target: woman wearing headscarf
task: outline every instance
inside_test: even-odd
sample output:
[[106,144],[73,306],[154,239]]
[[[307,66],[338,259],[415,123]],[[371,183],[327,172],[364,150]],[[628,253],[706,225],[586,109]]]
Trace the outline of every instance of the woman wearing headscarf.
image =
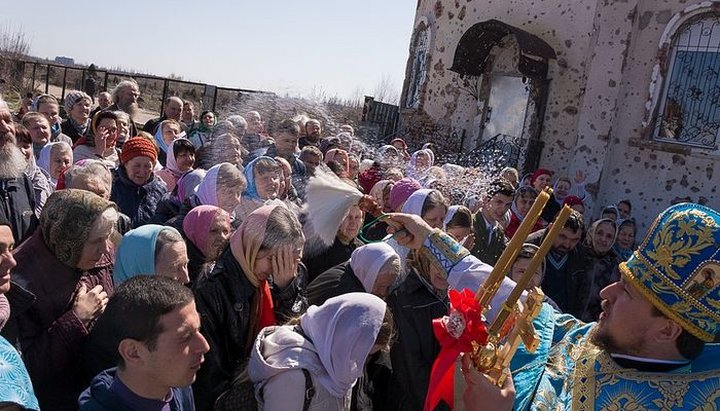
[[337,148],[328,150],[324,156],[323,160],[339,178],[350,178],[350,162],[348,152],[342,149]]
[[[113,291],[112,275],[114,252],[111,239],[118,216],[115,205],[88,191],[72,189],[56,191],[48,200],[41,214],[39,229],[15,251],[16,267],[13,272],[13,280],[35,296],[34,303],[16,318],[23,358],[33,382],[42,409],[65,410],[77,410],[77,397],[88,383],[78,366],[82,360],[82,346]],[[7,295],[11,305],[15,297],[12,289]]]
[[622,261],[626,261],[632,254],[635,248],[635,244],[636,230],[637,230],[635,221],[631,218],[631,219],[622,220],[618,226],[616,242],[613,246],[613,250],[620,259]]
[[170,278],[184,284],[189,282],[187,266],[188,262],[187,251],[184,240],[179,232],[171,227],[152,224],[147,224],[129,231],[123,237],[117,249],[113,280],[115,287],[137,275],[157,275]]
[[183,174],[192,170],[195,162],[195,149],[191,142],[184,138],[179,138],[171,144],[172,149],[168,150],[166,166],[161,170],[155,173],[166,185],[168,193],[174,191],[178,180]]
[[[393,180],[381,180],[372,187],[369,195],[373,198],[384,213],[392,212],[389,206],[389,197],[394,184]],[[363,235],[364,238],[369,241],[379,241],[387,236],[388,223],[382,221],[377,221],[365,229]],[[363,226],[364,227],[371,223],[376,218],[367,212]]]
[[116,142],[118,138],[120,125],[116,113],[109,111],[99,111],[93,118],[89,128],[87,134],[76,141],[73,151],[73,158],[75,162],[84,159],[89,159],[102,160],[109,168],[113,169],[117,167],[120,163],[119,151],[116,147]]
[[[401,213],[418,215],[433,228],[437,228],[441,229],[447,212],[447,208],[446,200],[439,191],[431,189],[421,189],[414,192],[406,201],[401,211]],[[408,256],[410,249],[401,245],[394,239],[390,239],[388,243],[397,253],[400,257],[401,263],[401,274],[399,280],[396,286],[400,285],[408,275],[409,269],[407,262]]]
[[617,235],[617,226],[615,220],[601,219],[594,222],[587,231],[584,247],[589,258],[589,265],[585,273],[585,280],[590,283],[589,292],[585,308],[579,317],[582,321],[589,322],[596,321],[602,311],[600,291],[610,284],[620,279],[618,268],[620,261],[618,257],[612,249]]
[[183,137],[185,135],[179,122],[173,119],[169,119],[161,122],[158,126],[153,137],[155,143],[158,148],[158,163],[164,167],[167,165],[167,159],[168,153],[171,149],[173,142],[177,139]]
[[189,138],[196,150],[202,148],[208,141],[218,120],[212,111],[205,111],[201,113],[199,125],[190,131]]
[[409,161],[410,157],[410,155],[408,151],[408,147],[405,141],[401,138],[394,138],[389,144],[396,148],[398,152],[404,161]]
[[[187,267],[188,260],[185,243],[179,232],[171,227],[148,224],[132,230],[124,235],[117,249],[116,258],[113,274],[113,282],[116,287],[133,277],[140,275],[155,275],[169,278],[184,284],[189,282]],[[91,378],[104,370],[117,366],[120,357],[117,348],[120,341],[116,339],[112,324],[101,315],[89,336],[84,348],[84,364],[87,377]]]
[[51,188],[54,190],[61,172],[63,171],[73,164],[73,152],[71,146],[62,140],[57,142],[51,142],[45,145],[42,149],[36,164],[50,176],[49,180]]
[[211,348],[194,384],[196,406],[199,411],[210,410],[220,394],[227,389],[234,376],[241,371],[257,334],[264,327],[274,325],[304,312],[306,305],[303,293],[306,275],[304,268],[300,261],[304,239],[301,226],[297,219],[287,208],[277,205],[259,207],[247,217],[231,237],[229,246],[224,250],[210,276],[196,290],[196,304],[202,320],[201,332],[206,338]]
[[121,211],[130,218],[134,228],[150,222],[154,215],[158,204],[166,193],[165,185],[152,172],[157,159],[157,152],[152,142],[142,137],[135,137],[128,140],[124,145],[121,157],[122,164],[114,172],[112,188],[110,199],[116,203]]
[[[515,190],[512,204],[510,210],[510,217],[509,222],[505,230],[505,234],[510,240],[512,238],[532,206],[539,193],[533,187],[521,186]],[[531,233],[541,230],[544,226],[544,222],[542,219],[538,219],[532,228]]]
[[241,221],[252,212],[266,203],[266,201],[275,199],[279,196],[282,175],[282,171],[277,161],[270,157],[264,156],[260,156],[250,162],[243,170],[247,185],[242,197],[242,201],[235,210],[236,217]]
[[367,292],[384,299],[389,295],[389,288],[396,280],[400,270],[400,262],[399,257],[392,247],[383,242],[379,242],[360,246],[353,251],[349,260],[339,264],[327,270],[311,281],[307,288],[308,304],[313,305],[322,305],[328,298],[352,292]]
[[473,218],[472,213],[466,206],[454,205],[449,207],[443,223],[443,230],[454,239],[462,244],[466,249],[470,250],[473,248],[475,239],[473,227]]
[[[422,410],[427,392],[432,366],[440,350],[440,345],[433,332],[432,320],[448,314],[449,304],[447,293],[449,286],[448,279],[444,271],[438,268],[426,254],[412,250],[407,262],[409,273],[405,280],[396,291],[392,293],[388,299],[388,305],[393,313],[398,329],[398,339],[391,349],[390,353],[393,376],[397,383],[390,388],[391,395],[399,410]],[[442,403],[434,410],[450,410],[447,404]]]
[[431,150],[423,149],[414,152],[409,161],[406,174],[407,177],[412,178],[419,181],[423,181],[427,176],[428,170],[433,166],[434,160],[434,155]]
[[61,123],[61,129],[64,134],[71,138],[72,142],[74,143],[81,137],[86,134],[90,124],[90,110],[92,103],[92,97],[82,91],[76,90],[71,90],[66,93],[64,101],[64,107],[68,117],[66,120]]
[[174,227],[182,232],[183,221],[188,212],[199,205],[209,205],[216,206],[226,211],[231,215],[231,219],[235,219],[235,210],[241,201],[241,194],[245,189],[246,185],[246,181],[242,172],[235,166],[229,163],[221,163],[209,169],[200,183],[195,188],[193,194],[184,201],[177,215],[166,222],[166,224]]
[[363,372],[365,362],[372,352],[388,348],[392,340],[393,330],[392,317],[385,303],[378,297],[365,293],[351,293],[329,299],[323,306],[311,306],[295,325],[269,327],[262,330],[253,347],[248,368],[249,379],[254,382],[256,396],[259,400],[259,409],[267,411],[283,410],[332,411],[350,411],[352,387]]
[[230,214],[216,206],[206,205],[201,205],[194,208],[188,213],[183,221],[183,233],[186,240],[189,260],[188,269],[190,280],[194,286],[199,285],[215,266],[215,262],[226,247],[232,232]]

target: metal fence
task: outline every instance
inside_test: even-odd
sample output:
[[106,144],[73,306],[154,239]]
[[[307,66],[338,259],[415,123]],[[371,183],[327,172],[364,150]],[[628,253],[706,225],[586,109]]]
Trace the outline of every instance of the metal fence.
[[82,90],[94,97],[103,91],[108,91],[115,87],[122,80],[132,78],[137,82],[142,94],[139,102],[142,109],[159,115],[163,110],[164,101],[167,97],[174,96],[193,102],[197,112],[204,110],[221,111],[245,94],[257,94],[274,95],[274,93],[248,89],[220,87],[204,83],[142,74],[133,74],[116,71],[95,69],[91,67],[72,66],[40,61],[17,60],[3,62],[14,67],[14,77],[21,80],[23,92],[42,92],[51,94],[62,100],[68,90]]
[[365,96],[361,121],[364,126],[373,126],[377,130],[371,138],[372,142],[378,142],[385,141],[388,136],[392,135],[397,131],[399,119],[399,107],[391,104],[375,101],[373,97]]

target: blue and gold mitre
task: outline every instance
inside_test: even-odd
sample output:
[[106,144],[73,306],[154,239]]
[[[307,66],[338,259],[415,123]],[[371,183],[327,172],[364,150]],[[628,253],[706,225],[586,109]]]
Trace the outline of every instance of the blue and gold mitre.
[[620,270],[625,277],[636,285],[641,292],[663,313],[679,323],[684,329],[705,342],[713,342],[720,333],[720,214],[716,211],[706,207],[690,203],[682,203],[668,208],[657,217],[643,241],[628,260],[620,264]]

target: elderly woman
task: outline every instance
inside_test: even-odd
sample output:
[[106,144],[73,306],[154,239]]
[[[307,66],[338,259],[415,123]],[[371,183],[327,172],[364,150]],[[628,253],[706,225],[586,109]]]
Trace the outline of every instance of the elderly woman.
[[232,232],[230,214],[218,207],[209,205],[201,205],[194,208],[188,213],[183,221],[183,233],[186,240],[189,260],[188,269],[190,280],[197,287],[213,269],[216,261],[227,245]]
[[[189,282],[187,267],[188,260],[185,243],[179,232],[171,227],[149,224],[129,231],[124,235],[117,249],[115,265],[113,272],[113,282],[116,287],[133,277],[140,275],[155,275],[169,278],[184,284]],[[102,315],[89,337],[84,350],[84,363],[87,376],[91,378],[106,369],[114,367],[118,364],[119,356],[117,349],[118,343],[111,325]]]
[[307,288],[308,303],[312,305],[322,305],[328,298],[352,292],[367,292],[384,299],[389,295],[389,289],[398,277],[400,270],[400,261],[399,257],[392,247],[383,242],[379,242],[358,247],[353,251],[349,260],[333,267],[322,273],[309,284]]
[[[254,343],[248,367],[248,375],[255,385],[255,392],[259,402],[259,409],[269,410],[350,411],[352,388],[363,372],[365,362],[372,353],[387,349],[391,343],[394,330],[391,312],[380,298],[366,293],[351,293],[332,298],[321,306],[311,306],[296,324],[264,328]],[[313,387],[309,396],[308,387]]]
[[165,186],[154,174],[152,170],[157,160],[157,152],[151,141],[141,137],[130,138],[125,144],[121,157],[122,165],[115,170],[111,196],[111,200],[115,202],[123,213],[130,217],[133,227],[138,227],[149,222],[155,213],[158,203],[166,192]]
[[429,149],[422,149],[413,153],[408,163],[406,175],[411,178],[420,181],[424,180],[427,176],[428,170],[434,165],[434,154]]
[[111,168],[116,168],[119,164],[119,151],[116,147],[116,143],[119,131],[118,117],[114,112],[106,111],[101,111],[96,114],[91,123],[88,133],[77,141],[74,150],[74,161],[85,159],[100,159]]
[[52,189],[54,190],[59,178],[60,174],[72,164],[73,164],[73,152],[71,147],[68,143],[60,141],[62,142],[52,142],[45,145],[41,151],[36,165],[46,172],[49,177],[49,182]]
[[357,206],[351,206],[338,228],[333,244],[328,248],[324,248],[320,241],[307,242],[304,253],[303,262],[306,266],[308,271],[309,281],[312,281],[321,274],[332,267],[347,261],[354,250],[363,244],[357,237],[363,224],[364,218],[364,212]]
[[62,133],[71,138],[73,143],[86,134],[90,125],[90,114],[92,102],[92,97],[82,91],[76,90],[71,90],[66,93],[64,103],[64,107],[68,117],[61,125]]
[[172,149],[168,149],[166,165],[163,169],[154,173],[165,183],[168,192],[174,191],[177,182],[183,174],[193,169],[195,161],[195,149],[191,142],[184,138],[179,138],[171,144]]
[[586,235],[585,250],[590,259],[586,272],[585,281],[590,282],[589,294],[586,300],[586,307],[579,317],[582,321],[589,322],[596,321],[602,311],[600,291],[610,284],[620,279],[618,268],[620,260],[612,249],[617,235],[617,226],[615,221],[610,219],[601,219],[594,222],[590,227]]
[[[118,216],[113,204],[92,193],[83,190],[68,189],[55,192],[48,200],[41,214],[39,229],[14,252],[17,265],[13,273],[14,281],[35,295],[34,303],[16,318],[22,352],[42,409],[65,410],[76,410],[78,394],[87,386],[78,366],[82,359],[82,345],[113,291],[112,276],[114,254],[111,239]],[[11,304],[15,297],[12,291],[8,295]]]
[[226,389],[241,365],[248,355],[256,336],[262,328],[280,323],[303,312],[306,306],[301,292],[305,283],[305,273],[300,261],[304,239],[301,226],[296,217],[287,208],[277,205],[262,206],[248,216],[230,239],[230,244],[220,257],[211,275],[196,291],[196,303],[202,319],[201,331],[208,341],[211,349],[203,366],[198,373],[194,388],[197,410],[210,410],[218,396]]
[[189,282],[188,271],[188,260],[185,242],[180,233],[172,227],[149,224],[131,230],[124,235],[117,249],[115,268],[113,274],[113,281],[116,286],[137,275],[157,275],[167,277],[185,284]]

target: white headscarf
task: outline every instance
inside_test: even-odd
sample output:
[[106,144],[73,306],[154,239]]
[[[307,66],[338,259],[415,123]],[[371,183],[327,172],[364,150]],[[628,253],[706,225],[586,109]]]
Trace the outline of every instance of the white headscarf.
[[422,209],[426,199],[429,194],[436,190],[430,189],[421,189],[412,193],[404,204],[402,208],[402,213],[411,214],[417,215],[422,217]]
[[361,282],[367,293],[371,293],[378,275],[384,264],[394,257],[400,258],[392,247],[384,242],[377,242],[358,247],[352,252],[350,260],[350,265],[355,275]]
[[378,297],[368,293],[349,293],[328,299],[322,306],[310,306],[300,321],[302,330],[312,342],[327,374],[315,376],[319,383],[333,396],[337,398],[345,397],[357,379],[362,375],[365,362],[375,342],[385,315],[386,303]]
[[203,205],[211,205],[218,206],[217,189],[217,182],[219,169],[224,163],[220,163],[210,168],[202,181],[194,190],[195,194]]
[[[57,145],[64,145],[66,150],[72,153],[72,149],[68,143],[64,141],[58,141],[56,142],[49,142],[41,149],[39,157],[37,161],[37,166],[44,170],[49,174],[50,172],[50,164],[52,160],[52,148]],[[71,162],[72,164],[72,157]]]
[[443,223],[443,231],[447,231],[447,226],[454,216],[460,207],[459,205],[454,205],[449,207],[444,220]]

